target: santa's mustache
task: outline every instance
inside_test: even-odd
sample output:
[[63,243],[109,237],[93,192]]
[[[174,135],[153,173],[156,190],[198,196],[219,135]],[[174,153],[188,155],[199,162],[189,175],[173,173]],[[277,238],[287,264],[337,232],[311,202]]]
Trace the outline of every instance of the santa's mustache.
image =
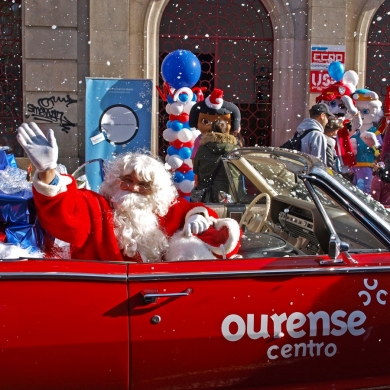
[[118,189],[111,197],[110,201],[114,209],[119,211],[128,212],[132,209],[146,209],[144,210],[150,209],[150,201],[149,196]]

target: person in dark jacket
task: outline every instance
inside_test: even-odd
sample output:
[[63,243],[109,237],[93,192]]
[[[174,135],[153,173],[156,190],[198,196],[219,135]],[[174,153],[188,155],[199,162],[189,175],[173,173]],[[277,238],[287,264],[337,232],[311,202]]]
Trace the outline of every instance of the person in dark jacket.
[[374,165],[375,174],[371,183],[371,196],[387,208],[390,208],[390,155],[386,154],[383,162]]
[[337,117],[329,118],[328,123],[325,125],[324,132],[327,141],[326,152],[326,165],[331,168],[336,172],[340,172],[340,166],[337,155],[335,150],[337,133],[343,126],[343,120],[339,120]]
[[[225,121],[217,120],[213,123],[211,132],[203,135],[201,140],[200,145],[194,160],[193,169],[198,178],[198,182],[196,188],[199,190],[206,188],[209,184],[214,172],[217,168],[220,160],[225,155],[237,148],[237,141],[234,135],[230,134],[228,125]],[[221,165],[211,185],[209,193],[204,201],[214,203],[219,202],[219,192],[222,191],[228,194],[231,193],[228,178],[224,169]],[[238,186],[239,176],[239,172],[233,172],[235,185]]]
[[314,156],[322,160],[326,165],[326,151],[327,141],[323,131],[329,119],[330,118],[335,116],[329,111],[329,107],[323,103],[313,105],[309,111],[310,114],[310,118],[305,118],[298,127],[296,133],[299,135],[306,131],[306,130],[313,129],[312,131],[302,138],[301,148],[300,151]]

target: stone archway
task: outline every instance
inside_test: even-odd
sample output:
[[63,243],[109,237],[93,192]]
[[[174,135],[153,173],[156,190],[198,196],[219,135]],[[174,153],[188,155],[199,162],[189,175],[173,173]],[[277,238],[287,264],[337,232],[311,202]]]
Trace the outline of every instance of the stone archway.
[[[271,121],[272,125],[271,134],[271,145],[280,143],[281,139],[277,135],[278,133],[285,134],[285,130],[292,127],[288,115],[277,115],[277,107],[282,107],[284,112],[291,111],[293,104],[293,80],[291,76],[291,72],[294,68],[294,58],[292,54],[294,51],[294,28],[290,12],[284,1],[280,0],[263,0],[262,3],[269,15],[273,29],[274,38],[273,45],[273,53],[272,75],[285,75],[285,77],[273,77],[272,83],[271,114]],[[148,32],[144,37],[145,49],[144,60],[146,65],[145,74],[147,78],[151,78],[155,85],[159,85],[159,68],[155,65],[159,63],[159,28],[164,10],[170,0],[151,1],[146,14],[144,30]],[[157,128],[158,119],[156,115],[153,119],[153,128]],[[158,108],[156,103],[153,112],[157,112]],[[154,142],[157,149],[157,133]],[[290,52],[290,56],[285,54]]]

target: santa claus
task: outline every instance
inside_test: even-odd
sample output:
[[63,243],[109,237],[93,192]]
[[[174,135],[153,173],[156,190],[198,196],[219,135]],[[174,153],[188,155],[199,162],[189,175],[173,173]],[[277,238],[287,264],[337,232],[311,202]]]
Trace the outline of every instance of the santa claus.
[[128,153],[114,158],[106,164],[105,179],[100,189],[100,194],[84,189],[78,189],[74,177],[57,174],[56,169],[58,150],[54,132],[50,129],[46,137],[35,123],[24,123],[18,129],[17,139],[36,168],[36,172],[33,179],[33,191],[39,222],[52,236],[70,244],[70,251],[72,259],[115,260],[124,260],[142,262],[206,259],[232,257],[239,251],[241,231],[236,221],[228,218],[219,220],[215,212],[201,203],[190,203],[183,198],[179,198],[170,174],[165,168],[162,162],[143,153]]

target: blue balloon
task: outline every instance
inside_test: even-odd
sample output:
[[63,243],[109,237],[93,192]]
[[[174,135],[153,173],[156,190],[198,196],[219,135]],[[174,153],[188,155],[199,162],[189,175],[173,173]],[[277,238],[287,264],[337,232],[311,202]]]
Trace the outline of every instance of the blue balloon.
[[179,155],[179,149],[176,148],[172,146],[169,146],[167,149],[168,156],[169,155]]
[[173,131],[177,131],[177,132],[183,129],[183,123],[177,120],[174,120],[173,122],[172,120],[171,127]]
[[179,93],[178,99],[180,102],[185,103],[189,100],[189,95],[186,93],[181,93],[180,95]]
[[190,158],[192,151],[192,149],[187,147],[183,147],[179,150],[179,154],[180,158],[184,160]]
[[192,52],[185,50],[177,50],[168,54],[163,61],[161,67],[161,73],[164,80],[173,88],[178,89],[184,87],[192,88],[198,81],[201,73],[201,66],[199,60]]
[[173,176],[173,180],[175,183],[179,183],[183,181],[185,179],[185,175],[182,173],[178,171],[175,171],[174,175]]
[[194,181],[195,177],[194,177],[195,175],[193,171],[194,170],[192,170],[188,171],[188,172],[184,174],[185,178],[185,180]]
[[331,77],[336,81],[341,81],[344,75],[344,67],[342,63],[338,61],[333,61],[328,67],[328,72]]

